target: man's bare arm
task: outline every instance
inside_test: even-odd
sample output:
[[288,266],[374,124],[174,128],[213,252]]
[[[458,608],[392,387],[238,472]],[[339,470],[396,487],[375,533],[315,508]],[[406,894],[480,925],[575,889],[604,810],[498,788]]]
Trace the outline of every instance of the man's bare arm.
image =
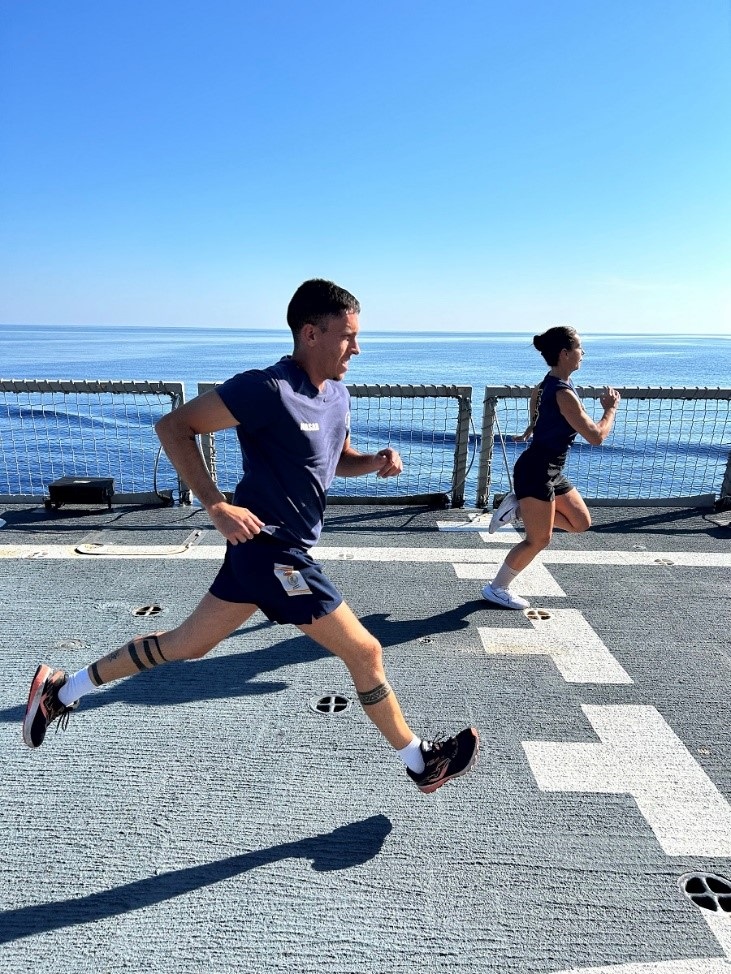
[[354,477],[376,472],[379,477],[384,478],[399,475],[403,470],[403,463],[397,451],[389,447],[374,454],[363,454],[351,447],[349,435],[345,442],[336,470],[337,475],[345,477]]
[[214,390],[203,394],[165,415],[156,423],[155,430],[166,454],[182,479],[189,487],[207,511],[215,527],[233,544],[248,540],[260,531],[264,524],[255,514],[247,509],[230,504],[214,482],[207,468],[196,437],[200,434],[214,432],[236,426],[237,421]]

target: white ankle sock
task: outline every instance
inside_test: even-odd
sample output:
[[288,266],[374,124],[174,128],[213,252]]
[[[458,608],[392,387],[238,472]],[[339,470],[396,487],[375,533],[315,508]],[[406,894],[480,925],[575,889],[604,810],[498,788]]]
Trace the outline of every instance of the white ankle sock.
[[61,689],[58,694],[59,701],[65,706],[69,706],[93,690],[98,689],[91,680],[88,672],[88,668],[84,668],[71,676]]
[[424,771],[425,765],[420,746],[422,741],[418,738],[414,737],[412,741],[405,747],[396,751],[402,762],[414,773],[419,774]]
[[512,582],[519,573],[519,572],[513,570],[505,563],[503,563],[491,584],[495,588],[507,589]]

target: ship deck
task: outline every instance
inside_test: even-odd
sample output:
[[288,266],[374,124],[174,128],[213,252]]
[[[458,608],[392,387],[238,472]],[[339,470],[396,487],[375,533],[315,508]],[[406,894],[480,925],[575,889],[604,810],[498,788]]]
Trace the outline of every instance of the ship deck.
[[[727,715],[731,670],[731,516],[697,508],[595,508],[593,528],[583,536],[556,535],[552,544],[514,586],[539,612],[511,612],[485,603],[479,590],[519,534],[512,526],[491,537],[474,510],[331,506],[316,554],[361,619],[383,644],[388,674],[413,729],[428,738],[474,724],[482,737],[476,770],[427,797],[418,792],[357,704],[344,666],[293,628],[274,626],[259,614],[203,660],[163,667],[88,695],[63,731],[32,752],[21,742],[20,725],[28,684],[38,661],[75,670],[137,634],[175,626],[205,593],[220,560],[223,541],[197,507],[18,507],[0,511],[0,587],[3,603],[0,722],[4,756],[0,790],[3,847],[0,913],[0,971],[17,973],[46,967],[67,972],[267,972],[349,974],[612,972],[616,974],[714,974],[731,971],[731,903],[718,896],[731,876],[731,728]],[[703,909],[684,890],[690,873],[712,889]],[[340,713],[321,713],[316,707],[332,693],[347,699]]]

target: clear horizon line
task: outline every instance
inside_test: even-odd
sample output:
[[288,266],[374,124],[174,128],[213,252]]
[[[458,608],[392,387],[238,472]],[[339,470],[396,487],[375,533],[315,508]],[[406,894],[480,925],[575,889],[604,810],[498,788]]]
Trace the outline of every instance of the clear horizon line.
[[[86,324],[43,322],[0,322],[0,328],[11,328],[106,329],[118,329],[175,330],[194,331],[209,328],[213,331],[250,332],[292,339],[286,324],[281,328],[238,325],[143,324],[139,323],[123,324]],[[474,329],[459,331],[446,327],[428,327],[417,329],[380,329],[367,327],[360,333],[365,341],[370,336],[411,336],[416,338],[428,335],[467,338],[487,336],[502,336],[531,337],[537,333],[533,330],[507,329]],[[638,332],[631,329],[621,331],[580,329],[580,333],[593,337],[680,339],[710,338],[731,341],[731,335],[714,332],[660,332],[654,331]]]

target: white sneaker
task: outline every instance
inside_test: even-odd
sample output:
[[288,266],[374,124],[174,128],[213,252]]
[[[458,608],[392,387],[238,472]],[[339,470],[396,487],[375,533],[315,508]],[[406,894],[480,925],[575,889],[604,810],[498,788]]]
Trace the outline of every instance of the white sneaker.
[[528,608],[530,604],[528,601],[510,592],[506,589],[495,587],[490,582],[482,588],[482,595],[487,600],[503,607],[516,610]]
[[519,500],[513,492],[509,492],[505,497],[492,516],[488,529],[488,533],[493,534],[499,528],[512,522],[516,517],[519,506]]

